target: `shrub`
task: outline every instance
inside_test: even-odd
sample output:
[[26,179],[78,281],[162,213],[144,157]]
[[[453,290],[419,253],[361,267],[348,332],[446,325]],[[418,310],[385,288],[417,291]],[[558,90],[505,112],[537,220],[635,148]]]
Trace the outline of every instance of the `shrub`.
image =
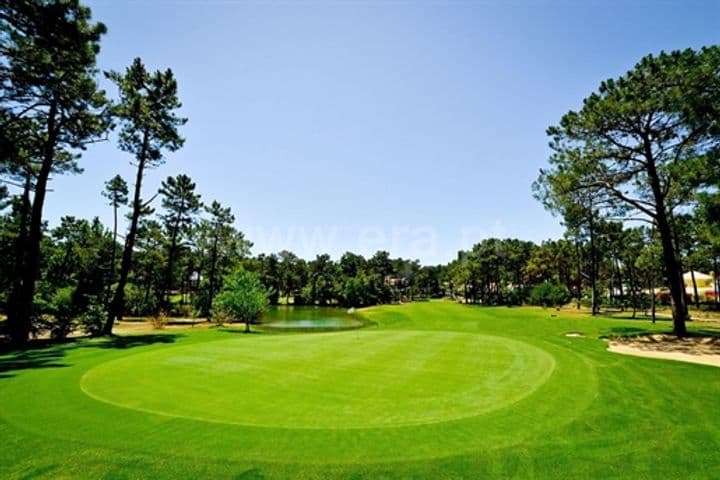
[[58,288],[53,296],[49,306],[52,314],[53,320],[48,323],[51,338],[61,340],[65,339],[76,327],[76,323],[74,320],[74,308],[73,300],[74,288],[70,287]]
[[97,303],[91,303],[84,314],[79,317],[79,323],[85,333],[91,336],[101,336],[104,324],[107,317],[107,312],[101,304]]
[[563,305],[570,301],[571,295],[567,288],[563,285],[544,282],[533,287],[530,292],[529,302],[534,305],[539,305],[547,307],[558,306]]
[[231,316],[225,310],[219,309],[215,309],[211,318],[212,321],[215,326],[222,326],[227,323],[230,323],[232,320]]
[[165,311],[160,311],[159,313],[149,316],[148,319],[149,322],[155,330],[162,330],[167,325],[169,318]]

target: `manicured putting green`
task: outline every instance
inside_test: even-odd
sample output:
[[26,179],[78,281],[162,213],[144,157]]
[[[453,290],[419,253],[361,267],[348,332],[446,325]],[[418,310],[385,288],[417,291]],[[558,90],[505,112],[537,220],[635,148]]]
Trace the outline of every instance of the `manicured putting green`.
[[432,331],[363,331],[327,334],[244,337],[170,348],[127,356],[101,364],[89,370],[81,379],[81,388],[91,397],[114,405],[155,414],[221,423],[264,427],[337,429],[386,427],[434,423],[474,416],[507,406],[530,394],[547,380],[556,365],[553,357],[542,349],[509,338],[456,332]]

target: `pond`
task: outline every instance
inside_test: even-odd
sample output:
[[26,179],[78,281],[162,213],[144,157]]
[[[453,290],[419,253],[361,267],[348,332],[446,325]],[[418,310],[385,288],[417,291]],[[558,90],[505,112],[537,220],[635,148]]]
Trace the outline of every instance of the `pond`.
[[258,326],[263,329],[289,331],[323,331],[342,330],[360,328],[367,323],[359,316],[341,308],[303,306],[280,306],[269,309],[263,317],[262,324]]

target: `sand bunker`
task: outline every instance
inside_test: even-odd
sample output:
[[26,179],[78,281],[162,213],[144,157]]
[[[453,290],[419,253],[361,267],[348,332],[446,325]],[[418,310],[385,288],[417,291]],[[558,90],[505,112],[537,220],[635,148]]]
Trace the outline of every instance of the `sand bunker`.
[[643,357],[674,360],[720,367],[720,337],[695,337],[679,338],[673,335],[661,334],[655,334],[628,338],[610,339],[608,350],[612,352]]

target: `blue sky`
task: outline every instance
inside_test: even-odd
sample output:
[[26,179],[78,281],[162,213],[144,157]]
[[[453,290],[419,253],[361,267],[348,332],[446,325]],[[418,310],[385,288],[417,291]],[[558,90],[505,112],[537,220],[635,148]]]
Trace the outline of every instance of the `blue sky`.
[[[185,148],[169,156],[166,164],[146,176],[145,197],[150,197],[165,176],[186,173],[196,181],[204,201],[217,200],[233,209],[239,227],[254,244],[253,253],[291,249],[307,259],[325,251],[336,257],[348,250],[368,255],[380,248],[430,264],[449,262],[459,250],[489,236],[516,237],[535,241],[562,236],[561,225],[532,198],[530,185],[549,156],[545,129],[597,88],[599,81],[625,73],[640,57],[652,52],[712,44],[720,41],[720,2],[511,1],[461,2],[214,2],[160,1],[132,2],[109,0],[88,2],[96,18],[108,26],[99,60],[99,68],[122,70],[138,55],[150,69],[174,69],[188,122],[182,131],[187,140]],[[53,226],[62,215],[100,216],[109,226],[112,214],[100,195],[103,182],[118,172],[131,180],[130,157],[116,148],[115,140],[89,148],[80,161],[84,175],[54,178],[45,216]]]

